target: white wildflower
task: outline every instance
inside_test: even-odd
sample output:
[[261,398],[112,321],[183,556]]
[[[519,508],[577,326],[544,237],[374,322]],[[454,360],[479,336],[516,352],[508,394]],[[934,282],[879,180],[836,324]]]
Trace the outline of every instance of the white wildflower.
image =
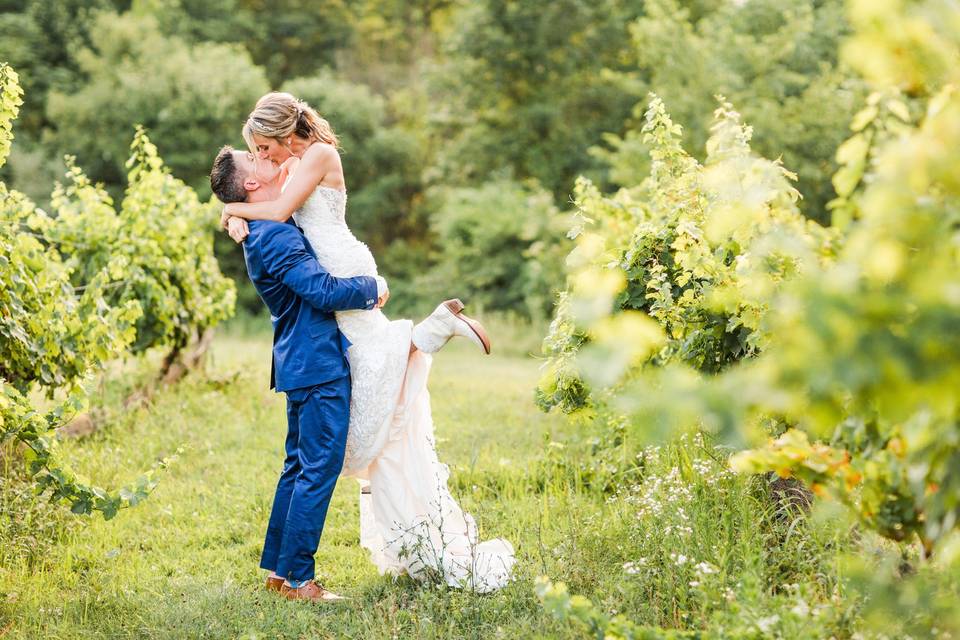
[[778,615],[773,615],[768,617],[757,620],[756,623],[761,632],[766,634],[770,632],[774,626],[778,623],[780,619]]
[[791,608],[791,612],[799,617],[806,617],[810,614],[810,610],[809,606],[807,602],[801,598],[802,599],[798,599],[797,604]]

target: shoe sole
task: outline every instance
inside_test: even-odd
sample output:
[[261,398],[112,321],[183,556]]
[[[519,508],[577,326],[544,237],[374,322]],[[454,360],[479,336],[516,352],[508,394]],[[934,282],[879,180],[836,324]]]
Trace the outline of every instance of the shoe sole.
[[329,603],[344,602],[349,600],[347,596],[342,596],[323,590],[319,596],[314,598],[299,595],[294,589],[292,589],[278,591],[280,596],[290,601],[297,602],[316,602]]
[[491,352],[491,344],[487,332],[480,322],[461,313],[465,306],[460,299],[451,299],[443,303],[455,316],[464,321],[481,343],[482,347],[488,356]]

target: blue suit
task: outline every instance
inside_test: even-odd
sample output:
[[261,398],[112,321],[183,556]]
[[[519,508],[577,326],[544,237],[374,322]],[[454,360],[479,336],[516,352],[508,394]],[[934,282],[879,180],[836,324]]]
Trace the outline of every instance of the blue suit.
[[248,275],[273,317],[274,334],[271,388],[287,393],[288,429],[284,469],[278,482],[264,544],[260,566],[294,581],[314,578],[314,559],[330,500],[342,467],[349,419],[350,391],[349,365],[346,359],[347,339],[339,332],[333,311],[374,308],[377,300],[377,285],[373,277],[335,278],[323,269],[301,231],[291,220],[287,224],[252,220],[243,246]]

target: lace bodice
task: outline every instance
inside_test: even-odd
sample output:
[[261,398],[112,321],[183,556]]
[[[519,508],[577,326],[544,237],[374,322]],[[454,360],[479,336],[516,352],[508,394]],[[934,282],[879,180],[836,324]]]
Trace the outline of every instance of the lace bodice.
[[360,275],[378,275],[376,263],[368,247],[354,236],[347,225],[345,219],[347,195],[345,191],[319,185],[294,215],[294,219],[304,231],[322,266],[333,275],[339,277],[350,277]]

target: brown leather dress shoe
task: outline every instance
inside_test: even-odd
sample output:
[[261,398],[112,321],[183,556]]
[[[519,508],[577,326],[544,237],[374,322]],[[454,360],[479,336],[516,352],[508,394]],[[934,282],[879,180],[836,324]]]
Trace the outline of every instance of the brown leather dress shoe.
[[341,596],[327,590],[313,581],[309,580],[296,589],[285,584],[281,585],[280,594],[291,600],[305,600],[313,602],[334,602],[346,599]]
[[265,586],[266,590],[280,592],[284,583],[284,579],[280,577],[276,577],[268,576],[266,580]]

